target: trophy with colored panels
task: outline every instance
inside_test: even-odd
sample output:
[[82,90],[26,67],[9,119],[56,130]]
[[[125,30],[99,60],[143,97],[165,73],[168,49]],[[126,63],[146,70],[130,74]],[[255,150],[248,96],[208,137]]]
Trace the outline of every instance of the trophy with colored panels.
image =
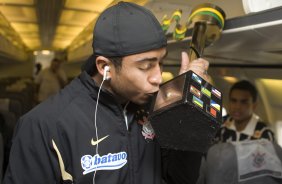
[[[162,147],[171,149],[189,151],[206,152],[210,145],[217,131],[220,127],[222,123],[222,95],[220,91],[192,71],[188,71],[161,85],[160,90],[154,96],[149,116],[149,120],[156,134],[158,141]],[[189,18],[188,25],[193,28],[192,38],[190,44],[189,55],[190,61],[203,56],[204,48],[211,44],[219,38],[224,25],[225,15],[223,11],[217,6],[210,4],[203,4],[193,9]]]

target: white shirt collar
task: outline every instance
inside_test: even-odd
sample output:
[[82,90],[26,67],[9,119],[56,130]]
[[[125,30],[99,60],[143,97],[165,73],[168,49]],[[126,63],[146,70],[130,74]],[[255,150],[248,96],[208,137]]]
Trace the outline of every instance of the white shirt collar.
[[[253,114],[247,125],[243,131],[239,132],[239,133],[248,134],[246,135],[252,136],[254,134],[256,125],[259,119],[259,116],[253,113]],[[237,132],[238,132],[236,129],[234,120],[227,119],[229,120],[226,121],[229,121],[227,125],[228,128],[233,130]]]

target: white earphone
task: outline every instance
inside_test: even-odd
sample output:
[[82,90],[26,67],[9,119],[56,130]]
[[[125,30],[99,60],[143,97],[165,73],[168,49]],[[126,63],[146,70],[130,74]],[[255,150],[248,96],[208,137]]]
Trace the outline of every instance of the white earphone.
[[[100,85],[97,97],[96,107],[95,110],[94,121],[94,125],[96,132],[96,140],[99,140],[98,130],[97,123],[97,111],[99,102],[100,94],[101,90],[105,80],[109,80],[110,78],[110,76],[108,76],[108,72],[110,71],[110,66],[106,65],[104,68],[103,75],[103,80]],[[95,184],[95,179],[97,171],[97,169],[95,169],[93,176],[92,184]],[[99,144],[97,142],[96,149],[96,155],[98,155],[99,154],[98,149]]]
[[104,67],[103,80],[109,80],[110,79],[110,75],[109,77],[107,73],[110,71],[110,67],[108,66],[106,66]]

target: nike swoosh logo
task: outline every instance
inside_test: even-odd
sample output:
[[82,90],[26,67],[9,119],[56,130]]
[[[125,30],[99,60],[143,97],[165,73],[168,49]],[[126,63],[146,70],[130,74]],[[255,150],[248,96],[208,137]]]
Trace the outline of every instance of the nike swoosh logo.
[[95,142],[92,137],[91,142],[91,143],[94,147],[96,145],[108,137],[110,135],[108,135],[104,137],[100,139],[99,139],[96,141]]

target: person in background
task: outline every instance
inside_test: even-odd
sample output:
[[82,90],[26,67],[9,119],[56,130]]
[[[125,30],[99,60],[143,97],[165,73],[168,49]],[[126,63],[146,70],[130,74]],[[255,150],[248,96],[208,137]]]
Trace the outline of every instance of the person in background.
[[217,133],[215,140],[215,144],[210,147],[205,158],[203,158],[200,170],[200,176],[196,184],[223,184],[227,183],[262,184],[282,184],[282,179],[281,175],[282,171],[282,148],[278,145],[274,139],[274,134],[270,129],[254,112],[257,106],[257,100],[258,94],[257,90],[253,84],[246,80],[236,82],[231,88],[229,94],[229,104],[228,113],[223,125]]
[[35,66],[35,70],[34,75],[37,76],[40,72],[42,68],[42,64],[40,63],[36,63]]
[[267,125],[267,124],[260,120],[259,116],[253,113],[257,106],[257,99],[258,93],[256,88],[253,84],[246,80],[242,80],[234,84],[231,88],[229,94],[229,113],[225,119],[223,126],[218,132],[216,136],[216,141],[223,142],[234,141],[238,141],[258,139],[264,138],[274,142],[274,134]]
[[61,63],[63,62],[58,59],[56,58],[52,60],[51,63],[50,67],[46,68],[39,72],[35,79],[35,82],[38,86],[38,92],[37,99],[39,103],[45,100],[49,97],[55,94],[67,84],[67,78],[65,73],[64,70],[61,69]]

